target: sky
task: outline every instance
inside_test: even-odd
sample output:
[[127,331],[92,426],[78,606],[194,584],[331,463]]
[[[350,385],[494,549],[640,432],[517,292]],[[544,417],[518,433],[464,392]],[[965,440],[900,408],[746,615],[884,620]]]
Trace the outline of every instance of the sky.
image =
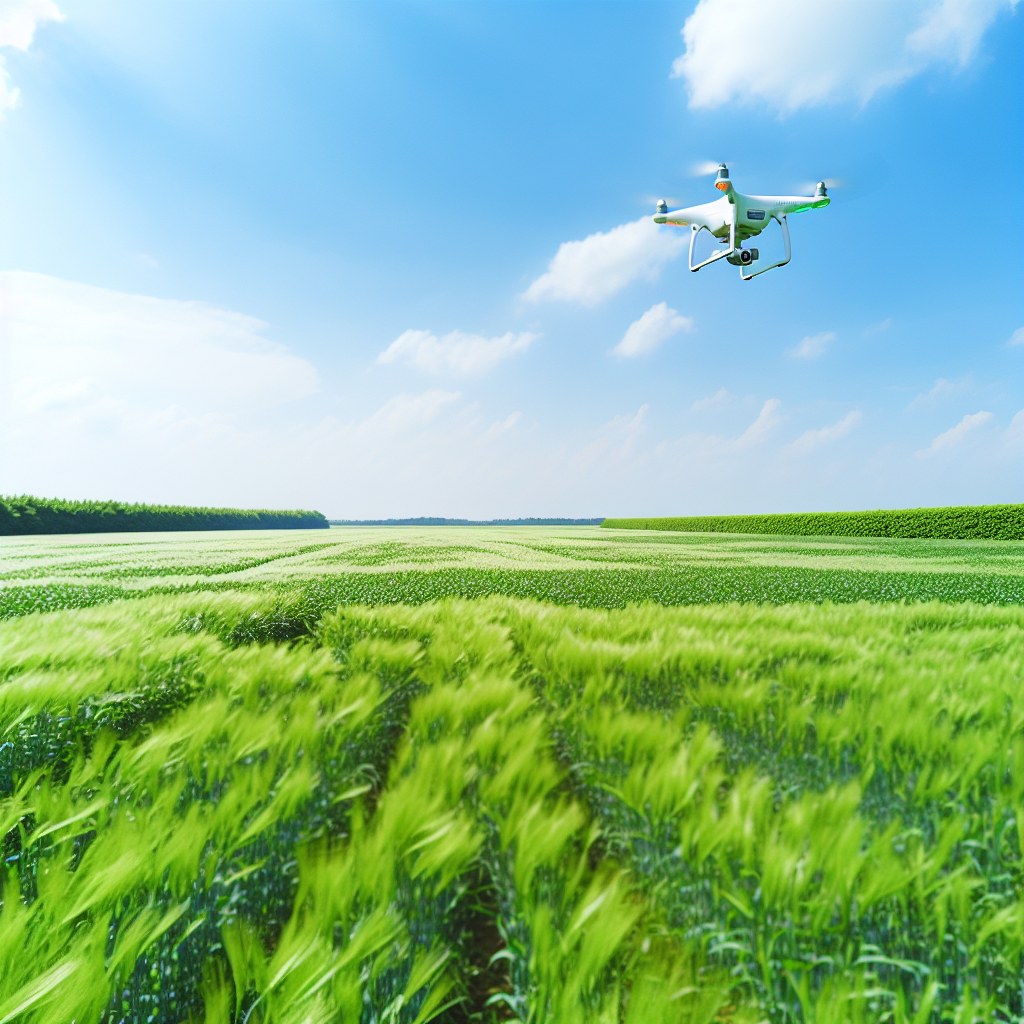
[[[0,0],[0,493],[235,507],[314,508],[333,518],[683,515],[911,507],[1024,501],[1024,284],[1019,233],[1024,180],[1024,5],[1006,0],[709,0],[682,2],[389,3]],[[708,167],[725,160],[739,192],[794,195],[828,180],[832,205],[791,217],[792,263],[748,282],[723,261],[690,274],[688,229],[652,224],[657,199],[684,206],[718,199]],[[765,256],[782,250],[774,224],[755,243]]]

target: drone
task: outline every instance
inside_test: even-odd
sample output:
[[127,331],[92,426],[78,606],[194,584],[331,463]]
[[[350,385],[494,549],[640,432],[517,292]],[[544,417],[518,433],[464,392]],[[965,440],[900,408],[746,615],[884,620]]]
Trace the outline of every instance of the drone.
[[[715,187],[726,194],[718,201],[669,212],[665,199],[658,202],[653,220],[656,224],[691,225],[689,269],[695,272],[722,258],[739,267],[742,280],[749,280],[772,269],[786,265],[791,260],[791,246],[787,215],[828,206],[830,202],[824,181],[818,183],[813,197],[791,196],[747,196],[734,190],[726,164],[722,163],[718,168]],[[772,219],[780,224],[784,242],[784,258],[749,273],[744,270],[759,262],[759,253],[757,248],[742,249],[742,242],[760,234]],[[716,240],[728,242],[728,248],[714,251],[710,257],[694,265],[694,247],[697,237],[702,230],[707,230]]]

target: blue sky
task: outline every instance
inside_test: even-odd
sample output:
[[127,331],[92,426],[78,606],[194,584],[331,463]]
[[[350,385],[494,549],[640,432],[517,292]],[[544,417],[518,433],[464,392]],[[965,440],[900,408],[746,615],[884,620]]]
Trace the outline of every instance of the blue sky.
[[[1019,228],[1024,132],[1022,7],[1005,0],[711,0],[694,3],[124,3],[0,0],[0,276],[3,408],[0,490],[72,497],[319,509],[332,517],[657,515],[915,506],[1024,500],[1024,323]],[[688,205],[718,197],[698,165],[725,159],[741,192],[794,193],[821,178],[840,180],[829,208],[792,217],[793,263],[747,283],[722,262],[693,275],[686,269],[686,229],[654,228],[647,219],[660,196]],[[770,230],[761,251],[782,246]]]

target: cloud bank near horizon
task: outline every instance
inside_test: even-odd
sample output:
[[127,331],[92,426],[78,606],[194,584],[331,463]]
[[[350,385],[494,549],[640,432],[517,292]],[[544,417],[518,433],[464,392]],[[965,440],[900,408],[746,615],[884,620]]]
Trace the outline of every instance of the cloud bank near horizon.
[[[319,507],[332,517],[470,513],[471,519],[517,514],[603,515],[755,510],[768,503],[796,510],[813,499],[819,475],[840,464],[852,490],[879,473],[912,490],[943,483],[952,459],[992,476],[992,466],[1011,466],[1024,455],[1024,410],[1002,431],[990,412],[971,413],[922,448],[904,442],[901,456],[860,435],[861,413],[856,409],[829,426],[800,429],[802,414],[774,398],[737,398],[724,387],[686,408],[686,417],[714,417],[720,431],[675,430],[663,420],[667,410],[645,402],[633,411],[559,428],[527,413],[443,387],[344,402],[325,393],[316,365],[269,337],[270,327],[256,318],[208,304],[128,294],[31,273],[5,271],[0,278],[5,319],[0,356],[6,369],[1,420],[5,489],[51,495],[221,505]],[[440,369],[449,369],[448,354],[460,351],[458,338],[446,349],[438,337]],[[678,315],[658,304],[655,319]],[[488,362],[495,339],[481,339]],[[465,366],[479,368],[478,352]]]

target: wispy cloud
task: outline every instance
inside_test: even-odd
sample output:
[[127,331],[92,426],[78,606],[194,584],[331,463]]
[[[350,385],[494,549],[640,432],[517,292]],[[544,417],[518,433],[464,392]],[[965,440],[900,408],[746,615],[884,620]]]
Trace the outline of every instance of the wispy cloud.
[[721,407],[732,397],[724,386],[714,394],[694,402],[691,407],[691,411],[704,411],[709,409]]
[[[711,109],[730,102],[758,105],[765,104],[783,114],[816,105],[848,101],[864,104],[881,89],[897,86],[933,64],[967,65],[976,53],[982,35],[1001,12],[1012,10],[1017,0],[906,0],[900,3],[865,4],[863,0],[739,0],[700,0],[682,29],[686,52],[673,63],[673,75],[686,81],[691,108]],[[761,45],[764,38],[775,40],[771,48]]]
[[892,326],[892,318],[887,318],[879,322],[870,325],[864,330],[863,335],[867,337],[886,331]]
[[73,381],[40,385],[42,379],[36,378],[21,379],[12,386],[11,395],[16,396],[15,403],[21,412],[28,415],[46,412],[54,412],[79,405],[91,392],[95,392],[100,382],[94,377],[86,376]]
[[933,439],[929,448],[920,450],[915,453],[919,457],[931,456],[954,448],[959,445],[968,434],[993,419],[993,413],[986,411],[979,411],[978,413],[965,415],[959,424],[940,434]]
[[8,395],[2,405],[17,433],[34,430],[92,436],[92,430],[144,432],[147,424],[193,422],[196,417],[212,416],[223,419],[269,409],[320,391],[316,371],[310,363],[264,336],[268,325],[251,316],[201,303],[131,295],[28,272],[0,272],[0,288],[5,304],[4,354]]
[[4,58],[0,55],[0,118],[3,118],[5,111],[14,109],[18,105],[20,96],[20,90],[16,87],[11,87],[9,74],[4,66]]
[[486,442],[510,430],[521,420],[522,416],[521,411],[514,411],[503,421],[495,421],[481,436],[481,441]]
[[359,432],[363,434],[391,436],[430,423],[443,408],[458,400],[461,396],[460,392],[451,392],[438,389],[433,389],[417,395],[403,393],[395,396],[359,426]]
[[619,414],[596,430],[592,440],[572,457],[577,468],[588,468],[603,460],[618,462],[631,455],[645,427],[650,405],[644,403],[635,414]]
[[439,338],[428,330],[407,330],[377,357],[377,363],[384,364],[402,362],[433,374],[447,371],[460,376],[483,375],[506,359],[526,352],[532,343],[539,339],[542,335],[527,332],[516,334],[510,332],[500,337],[488,338],[478,335],[454,331]]
[[654,279],[663,265],[678,256],[688,242],[682,233],[660,228],[646,215],[636,221],[621,225],[607,232],[597,232],[582,240],[564,242],[551,260],[545,273],[533,281],[522,297],[527,301],[556,300],[577,302],[585,306],[593,306],[617,293],[638,278]]
[[810,359],[816,358],[823,354],[830,343],[836,339],[836,332],[825,332],[810,336],[805,336],[799,344],[789,351],[789,355],[795,358]]
[[1007,347],[1012,347],[1024,345],[1024,327],[1020,327],[1013,332],[1007,343]]
[[933,405],[942,399],[971,390],[972,378],[968,376],[958,381],[953,381],[943,378],[938,378],[932,388],[926,393],[919,393],[908,406],[908,410],[912,410]]
[[806,454],[824,445],[840,439],[846,435],[862,421],[862,413],[858,410],[853,410],[833,425],[817,429],[808,430],[788,446],[790,450],[798,454]]
[[680,316],[677,310],[668,307],[664,301],[655,305],[629,326],[619,344],[612,350],[613,354],[623,357],[634,357],[654,351],[664,340],[681,331],[690,332],[693,328],[693,317]]
[[1016,413],[1007,429],[1003,434],[1003,440],[1006,445],[1016,448],[1024,448],[1024,408]]
[[735,447],[740,448],[749,447],[764,441],[769,435],[782,418],[777,411],[782,403],[777,399],[768,399],[764,404],[757,418],[735,442]]

